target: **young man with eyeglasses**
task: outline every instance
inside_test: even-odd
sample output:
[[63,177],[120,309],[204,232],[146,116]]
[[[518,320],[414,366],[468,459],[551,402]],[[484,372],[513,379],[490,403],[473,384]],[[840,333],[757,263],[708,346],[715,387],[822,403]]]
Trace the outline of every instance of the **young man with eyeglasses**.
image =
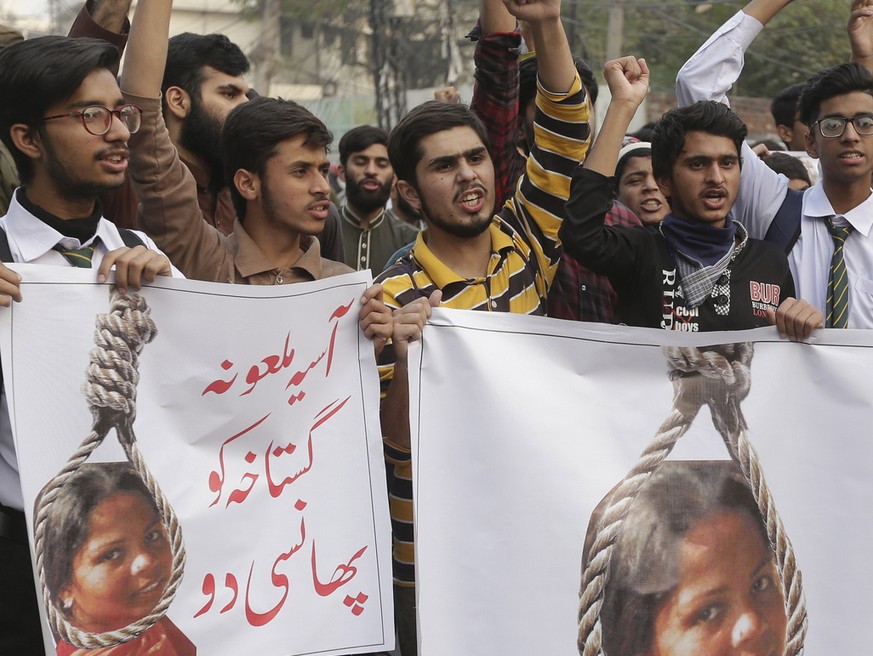
[[[11,45],[0,54],[0,137],[14,159],[22,180],[0,225],[8,247],[7,260],[58,266],[95,266],[101,282],[114,266],[119,289],[136,289],[160,275],[180,275],[145,234],[120,231],[102,216],[97,194],[123,184],[128,160],[127,140],[140,126],[140,109],[124,103],[114,76],[120,54],[115,47],[101,40],[43,37]],[[0,640],[0,653],[21,656],[44,655],[44,651],[24,517],[22,492],[4,393],[0,402]],[[22,300],[19,274],[0,263],[0,306]]]
[[[821,162],[822,181],[803,192],[788,190],[788,178],[772,171],[744,145],[740,190],[732,215],[749,229],[750,236],[767,239],[785,246],[798,295],[825,314],[827,327],[873,328],[873,223],[873,200],[870,185],[873,168],[873,75],[859,63],[843,64],[820,71],[808,81],[798,103],[799,117],[811,129],[806,138],[807,152]],[[687,61],[677,76],[677,98],[681,107],[703,99],[727,102],[726,93],[741,71],[745,51],[763,27],[792,0],[754,0],[727,22]],[[862,62],[864,53],[873,53],[873,13],[868,0],[853,0],[848,29],[854,59]],[[777,312],[777,320],[792,321],[794,308],[790,304]]]

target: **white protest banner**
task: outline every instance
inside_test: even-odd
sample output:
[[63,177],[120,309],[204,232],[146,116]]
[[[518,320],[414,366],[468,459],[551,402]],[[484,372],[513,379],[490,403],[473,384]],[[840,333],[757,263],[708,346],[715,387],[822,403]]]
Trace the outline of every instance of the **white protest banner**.
[[873,496],[873,442],[868,435],[873,413],[869,376],[873,365],[873,333],[860,331],[820,331],[811,345],[779,341],[774,329],[696,335],[484,313],[436,310],[420,345],[410,351],[411,396],[416,534],[416,563],[421,655],[476,654],[574,656],[577,651],[583,550],[588,569],[582,638],[586,653],[610,656],[734,654],[863,654],[869,647],[869,619],[873,614],[870,500]]
[[250,654],[285,656],[374,652],[393,648],[390,537],[384,466],[378,416],[378,382],[372,344],[358,329],[359,300],[370,281],[367,273],[285,286],[234,286],[164,279],[134,295],[110,295],[111,286],[94,284],[95,272],[24,266],[23,301],[2,312],[3,368],[29,526],[34,533],[43,605],[58,641],[57,654],[88,654],[94,647],[137,636],[99,654]]

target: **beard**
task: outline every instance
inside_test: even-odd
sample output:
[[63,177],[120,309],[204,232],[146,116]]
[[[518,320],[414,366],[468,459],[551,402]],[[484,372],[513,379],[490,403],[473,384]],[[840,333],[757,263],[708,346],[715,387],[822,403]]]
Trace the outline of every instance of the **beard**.
[[223,170],[221,152],[221,139],[222,125],[221,121],[207,112],[204,108],[199,98],[191,94],[191,111],[181,126],[179,137],[179,143],[186,150],[201,160],[206,167],[210,185],[216,188],[223,186]]
[[[97,182],[77,177],[76,172],[62,162],[50,139],[43,135],[43,144],[47,155],[45,164],[48,177],[53,180],[57,187],[64,190],[64,195],[69,198],[92,201],[101,193],[118,189],[124,185],[125,178],[121,176],[117,182]],[[121,144],[108,147],[95,155],[98,159],[109,151],[122,147],[126,149],[126,144]]]
[[347,204],[362,213],[367,214],[385,206],[390,196],[391,185],[393,181],[391,180],[384,184],[380,184],[378,188],[374,190],[366,190],[361,185],[364,179],[363,177],[359,179],[355,180],[348,176],[346,178],[346,200]]
[[492,220],[490,213],[486,212],[475,217],[468,223],[451,223],[443,219],[433,212],[431,212],[428,203],[420,196],[421,206],[421,212],[424,217],[428,225],[436,226],[444,232],[456,237],[463,238],[472,238],[480,235],[487,230]]

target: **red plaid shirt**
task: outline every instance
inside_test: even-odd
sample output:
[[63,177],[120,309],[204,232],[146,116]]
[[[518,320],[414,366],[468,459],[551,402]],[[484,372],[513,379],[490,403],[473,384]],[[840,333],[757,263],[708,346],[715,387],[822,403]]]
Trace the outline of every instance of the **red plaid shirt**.
[[525,171],[526,159],[516,148],[518,124],[518,86],[519,82],[517,49],[522,41],[519,33],[497,33],[482,35],[478,24],[467,37],[477,42],[474,55],[475,68],[474,77],[475,81],[471,108],[485,126],[490,142],[490,152],[495,172],[495,193],[497,200],[496,213],[514,192],[518,180]]
[[[618,298],[607,277],[596,274],[581,265],[568,254],[563,253],[553,282],[549,292],[547,314],[551,317],[573,320],[607,323],[618,323],[622,319],[615,317],[615,309],[618,305]],[[642,225],[639,219],[627,206],[615,201],[605,217],[605,225],[637,227]]]
[[[475,83],[471,107],[483,123],[489,135],[491,156],[494,163],[496,196],[499,200],[498,208],[513,194],[520,176],[524,173],[526,159],[516,147],[519,122],[518,91],[518,47],[521,41],[518,33],[498,33],[482,35],[478,25],[467,37],[475,41]],[[606,277],[595,274],[564,254],[549,292],[547,312],[549,316],[565,319],[609,323],[615,322],[614,309],[617,305],[617,296]],[[641,222],[629,208],[616,202],[607,214],[605,220],[606,225],[641,226]]]

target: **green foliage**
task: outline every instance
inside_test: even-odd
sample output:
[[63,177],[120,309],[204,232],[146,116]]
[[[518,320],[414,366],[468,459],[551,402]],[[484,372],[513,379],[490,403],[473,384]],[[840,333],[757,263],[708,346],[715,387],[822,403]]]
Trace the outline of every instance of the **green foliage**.
[[[757,38],[747,54],[744,72],[733,92],[740,96],[771,97],[784,87],[807,78],[821,68],[848,60],[849,50],[845,27],[849,12],[847,0],[816,0],[792,3],[775,18]],[[625,20],[622,52],[647,58],[652,74],[652,90],[672,91],[678,69],[720,25],[747,3],[742,0],[625,0]],[[569,32],[574,41],[574,50],[587,55],[593,66],[598,67],[605,62],[609,6],[616,5],[616,0],[568,0],[564,7]]]

